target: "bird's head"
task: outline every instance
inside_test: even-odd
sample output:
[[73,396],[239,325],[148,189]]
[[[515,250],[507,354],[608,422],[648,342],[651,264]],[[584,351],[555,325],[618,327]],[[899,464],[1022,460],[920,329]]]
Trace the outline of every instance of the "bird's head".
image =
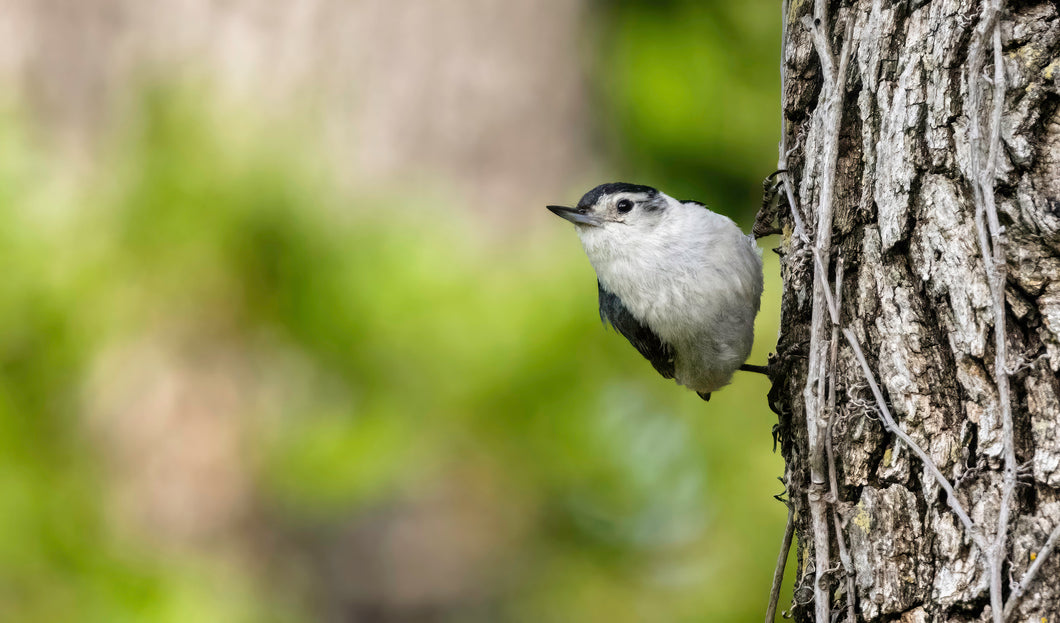
[[575,224],[578,228],[580,234],[586,234],[593,230],[610,230],[617,228],[652,229],[663,217],[672,200],[667,196],[654,188],[647,186],[618,182],[600,185],[586,193],[574,208],[551,205],[546,207],[553,213]]

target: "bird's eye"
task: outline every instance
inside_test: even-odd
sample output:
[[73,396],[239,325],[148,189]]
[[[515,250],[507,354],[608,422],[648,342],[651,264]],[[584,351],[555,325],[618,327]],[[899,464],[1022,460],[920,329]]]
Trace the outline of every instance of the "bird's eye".
[[628,199],[622,199],[617,203],[616,207],[618,212],[622,213],[626,213],[632,210],[634,205],[632,201]]

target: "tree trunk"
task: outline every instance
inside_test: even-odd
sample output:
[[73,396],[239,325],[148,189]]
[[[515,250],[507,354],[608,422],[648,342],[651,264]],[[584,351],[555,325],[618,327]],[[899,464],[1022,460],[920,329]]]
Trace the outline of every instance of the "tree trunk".
[[1048,554],[1060,533],[1060,133],[1060,18],[1054,2],[1012,1],[1005,7],[969,0],[805,2],[785,3],[784,83],[781,194],[783,309],[771,402],[778,412],[797,546],[795,621],[863,620],[868,621],[1002,621],[1054,621],[1060,612],[1060,552]]

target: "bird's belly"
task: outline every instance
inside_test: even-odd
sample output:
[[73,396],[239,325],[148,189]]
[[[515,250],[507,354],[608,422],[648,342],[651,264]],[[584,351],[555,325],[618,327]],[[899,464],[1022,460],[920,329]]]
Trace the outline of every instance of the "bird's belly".
[[[645,324],[664,342],[675,350],[675,382],[699,392],[712,392],[728,384],[737,368],[747,360],[753,340],[753,324],[757,309],[757,300],[745,295],[724,280],[703,273],[677,275],[631,263],[613,263],[596,269],[601,284],[619,297],[633,316]],[[653,279],[644,279],[644,275],[654,275]]]
[[729,383],[734,373],[749,355],[750,339],[742,339],[733,344],[720,341],[711,336],[702,335],[697,339],[692,339],[676,348],[674,381],[695,391],[709,393],[717,390]]
[[[671,276],[661,277],[658,271],[641,273],[634,266],[628,275],[620,273],[600,276],[602,284],[610,291],[614,292],[637,319],[651,327],[663,340],[668,342],[688,333],[697,331],[705,316],[712,316],[715,305],[706,292],[702,291],[699,284],[689,279],[677,279]],[[641,277],[645,274],[656,274],[654,279],[646,280]]]
[[657,311],[655,321],[662,324],[656,327],[650,320],[648,325],[675,350],[675,381],[698,392],[712,392],[728,384],[734,373],[748,358],[753,342],[753,322],[755,314],[753,303],[716,296],[713,300],[700,300],[697,307],[676,313],[671,316],[664,310]]

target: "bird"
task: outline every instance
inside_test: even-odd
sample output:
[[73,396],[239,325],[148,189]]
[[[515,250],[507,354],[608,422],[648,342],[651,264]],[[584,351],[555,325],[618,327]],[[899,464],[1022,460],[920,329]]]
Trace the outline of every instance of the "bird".
[[620,182],[603,183],[583,195],[575,207],[547,205],[549,211],[573,223],[597,278],[600,318],[624,336],[660,375],[696,392],[703,400],[709,400],[712,393],[728,384],[738,369],[768,374],[766,367],[746,364],[753,342],[754,325],[763,289],[762,255],[752,236],[745,235],[730,218],[712,211],[700,202],[673,198],[651,186]]

